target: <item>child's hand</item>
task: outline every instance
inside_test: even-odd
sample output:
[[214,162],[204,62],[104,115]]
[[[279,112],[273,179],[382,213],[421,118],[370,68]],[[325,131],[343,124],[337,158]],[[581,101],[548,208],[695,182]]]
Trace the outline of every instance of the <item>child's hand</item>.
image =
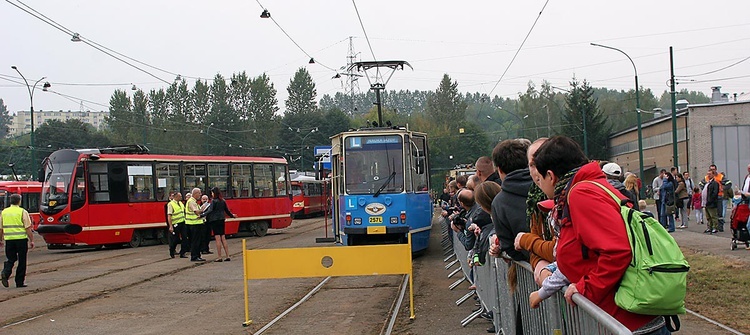
[[531,308],[534,309],[538,308],[542,300],[539,298],[539,294],[538,291],[535,291],[531,293],[529,299]]

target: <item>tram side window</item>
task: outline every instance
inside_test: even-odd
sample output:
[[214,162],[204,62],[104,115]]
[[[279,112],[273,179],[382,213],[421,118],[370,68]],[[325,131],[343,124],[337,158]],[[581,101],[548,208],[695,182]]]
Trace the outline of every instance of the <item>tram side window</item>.
[[156,200],[161,201],[167,201],[168,199],[169,193],[180,191],[179,178],[179,164],[173,163],[157,163],[156,165],[157,185]]
[[89,201],[91,203],[101,203],[110,201],[108,170],[107,169],[107,163],[101,162],[93,163],[93,162],[88,165],[89,171]]
[[250,191],[252,188],[252,183],[251,164],[233,164],[232,167],[232,196],[236,198],[247,198],[252,197],[252,193]]
[[254,185],[254,197],[273,197],[274,193],[273,164],[259,164],[257,163],[253,165]]
[[71,210],[76,210],[81,208],[85,204],[87,193],[86,189],[87,187],[84,174],[84,169],[83,164],[78,164],[76,171],[75,178],[72,189],[72,193]]
[[113,203],[123,203],[129,201],[128,192],[128,186],[127,163],[123,162],[111,162],[107,164],[108,173],[107,177],[109,194],[109,200]]
[[202,190],[206,190],[206,184],[205,186],[206,176],[206,164],[183,164],[183,188],[182,193],[191,192],[193,188],[199,188]]
[[289,194],[289,189],[290,187],[286,172],[286,165],[282,165],[276,164],[278,165],[274,165],[275,169],[276,191],[276,196],[285,196]]
[[23,195],[22,200],[22,207],[28,211],[30,213],[38,213],[39,211],[39,205],[40,193],[27,193]]
[[208,164],[209,188],[218,187],[222,195],[229,198],[229,194],[227,192],[227,187],[229,175],[228,172],[228,164]]
[[412,165],[411,170],[413,187],[416,192],[427,192],[429,188],[428,181],[428,175],[426,172],[427,167],[426,164],[426,142],[424,137],[418,136],[414,136],[412,139],[415,146],[412,150]]
[[137,202],[154,200],[154,192],[152,191],[153,183],[153,172],[151,164],[129,164],[127,168],[128,174],[128,178],[129,194],[128,192],[129,201],[133,202]]

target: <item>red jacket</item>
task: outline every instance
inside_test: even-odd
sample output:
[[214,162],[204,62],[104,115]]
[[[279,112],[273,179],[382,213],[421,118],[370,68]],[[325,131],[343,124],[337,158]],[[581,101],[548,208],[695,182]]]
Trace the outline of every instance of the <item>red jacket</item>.
[[[576,287],[580,293],[631,330],[636,330],[655,318],[655,316],[633,314],[618,307],[614,301],[616,288],[631,260],[632,254],[619,206],[615,203],[610,195],[595,184],[581,182],[568,192],[569,219],[563,219],[557,247],[557,260],[559,269]],[[605,176],[595,161],[583,166],[575,175],[571,185],[584,180],[595,181],[607,188],[622,199],[627,199],[606,181]],[[584,260],[581,242],[588,248],[587,256]]]

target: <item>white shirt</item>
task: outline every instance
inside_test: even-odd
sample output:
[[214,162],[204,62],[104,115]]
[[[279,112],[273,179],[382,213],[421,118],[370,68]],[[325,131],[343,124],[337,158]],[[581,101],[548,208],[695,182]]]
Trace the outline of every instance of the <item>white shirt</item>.
[[745,194],[746,193],[750,192],[750,173],[745,179],[744,185],[742,190]]

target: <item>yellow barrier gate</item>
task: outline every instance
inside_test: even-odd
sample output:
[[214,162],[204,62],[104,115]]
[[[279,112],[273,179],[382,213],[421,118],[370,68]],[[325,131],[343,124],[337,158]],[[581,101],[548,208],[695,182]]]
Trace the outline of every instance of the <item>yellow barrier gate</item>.
[[269,279],[319,277],[364,276],[402,274],[408,275],[410,300],[410,319],[414,319],[412,258],[411,235],[408,236],[408,244],[377,245],[369,246],[323,247],[278,249],[263,249],[247,250],[245,238],[242,243],[243,249],[244,284],[245,306],[245,319],[244,326],[251,324],[249,313],[249,302],[248,281],[252,279]]

